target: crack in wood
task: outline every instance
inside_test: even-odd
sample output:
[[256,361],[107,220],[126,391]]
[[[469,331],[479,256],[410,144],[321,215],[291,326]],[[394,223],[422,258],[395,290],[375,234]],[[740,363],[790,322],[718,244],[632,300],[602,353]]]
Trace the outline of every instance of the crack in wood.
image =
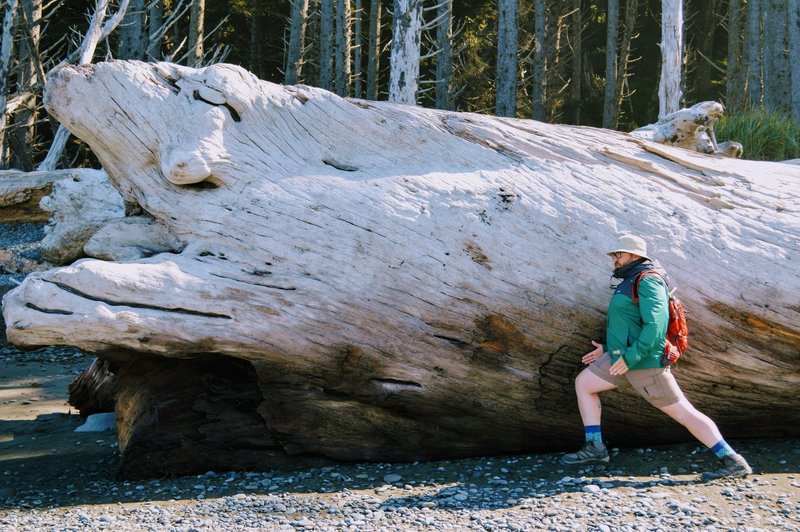
[[83,292],[63,283],[44,279],[42,281],[52,284],[63,290],[88,300],[104,303],[110,306],[122,306],[161,311],[213,318],[232,319],[232,317],[227,315],[199,311],[177,307],[178,308],[168,308],[138,303],[128,302],[113,301],[90,295]]
[[[209,272],[209,275],[220,278],[232,281],[238,282],[242,282],[249,285],[254,285],[262,287],[281,290],[286,291],[292,291],[296,290],[296,286],[283,286],[263,283],[253,282],[249,282],[216,273],[212,272]],[[251,273],[252,276],[257,274]],[[272,272],[267,272],[268,275]]]
[[194,100],[203,102],[208,104],[212,106],[221,107],[227,108],[232,118],[236,122],[240,122],[241,118],[239,114],[231,105],[227,103],[219,104],[212,102],[202,97],[199,90],[193,90],[193,96]]
[[421,384],[413,381],[402,380],[390,378],[374,378],[370,380],[372,382],[380,384],[413,388],[423,388]]
[[26,307],[42,313],[50,314],[73,315],[74,313],[70,311],[66,311],[57,309],[45,309],[37,306],[29,302],[25,304]]

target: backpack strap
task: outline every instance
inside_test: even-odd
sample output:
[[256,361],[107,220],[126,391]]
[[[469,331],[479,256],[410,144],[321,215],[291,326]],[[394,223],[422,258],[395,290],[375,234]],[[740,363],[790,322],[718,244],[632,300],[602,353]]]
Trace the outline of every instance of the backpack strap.
[[632,290],[633,302],[638,305],[639,299],[639,284],[642,278],[649,276],[655,276],[659,278],[664,282],[667,287],[668,293],[669,291],[666,281],[662,275],[658,271],[651,269],[640,272],[636,277],[633,284]]

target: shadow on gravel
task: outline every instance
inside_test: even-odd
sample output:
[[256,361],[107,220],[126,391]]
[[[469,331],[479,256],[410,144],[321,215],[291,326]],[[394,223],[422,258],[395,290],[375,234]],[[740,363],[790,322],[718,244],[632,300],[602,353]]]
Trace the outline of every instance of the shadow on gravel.
[[[679,490],[698,482],[699,474],[715,465],[716,461],[706,449],[694,443],[614,450],[609,465],[581,467],[561,465],[559,453],[548,453],[408,463],[343,463],[335,466],[291,471],[211,472],[183,477],[133,481],[115,480],[118,450],[116,433],[110,432],[95,433],[73,432],[84,421],[64,405],[66,386],[91,360],[78,350],[57,348],[25,353],[4,346],[0,369],[0,492],[0,509],[59,507],[94,504],[208,500],[244,495],[275,500],[305,493],[321,499],[357,491],[380,506],[479,509],[512,507],[523,500],[532,501],[565,494],[601,490]],[[771,482],[776,476],[800,473],[800,438],[730,441],[749,460],[756,474]],[[32,401],[21,411],[14,411],[26,398]]]

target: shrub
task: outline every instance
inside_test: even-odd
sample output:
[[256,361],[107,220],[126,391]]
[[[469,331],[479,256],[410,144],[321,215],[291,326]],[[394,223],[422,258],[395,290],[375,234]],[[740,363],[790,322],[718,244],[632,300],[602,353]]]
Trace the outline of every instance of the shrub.
[[753,160],[779,161],[800,158],[800,125],[788,115],[759,109],[743,109],[729,116],[723,117],[715,128],[716,137],[719,142],[730,140],[741,142],[743,148],[743,158]]

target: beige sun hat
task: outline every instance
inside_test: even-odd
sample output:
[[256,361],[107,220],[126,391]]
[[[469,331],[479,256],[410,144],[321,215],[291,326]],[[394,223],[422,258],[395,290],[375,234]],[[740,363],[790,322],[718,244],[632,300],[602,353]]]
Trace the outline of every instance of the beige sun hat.
[[607,253],[609,255],[619,252],[627,252],[645,258],[649,258],[647,252],[647,245],[643,238],[630,234],[619,237],[615,248]]

